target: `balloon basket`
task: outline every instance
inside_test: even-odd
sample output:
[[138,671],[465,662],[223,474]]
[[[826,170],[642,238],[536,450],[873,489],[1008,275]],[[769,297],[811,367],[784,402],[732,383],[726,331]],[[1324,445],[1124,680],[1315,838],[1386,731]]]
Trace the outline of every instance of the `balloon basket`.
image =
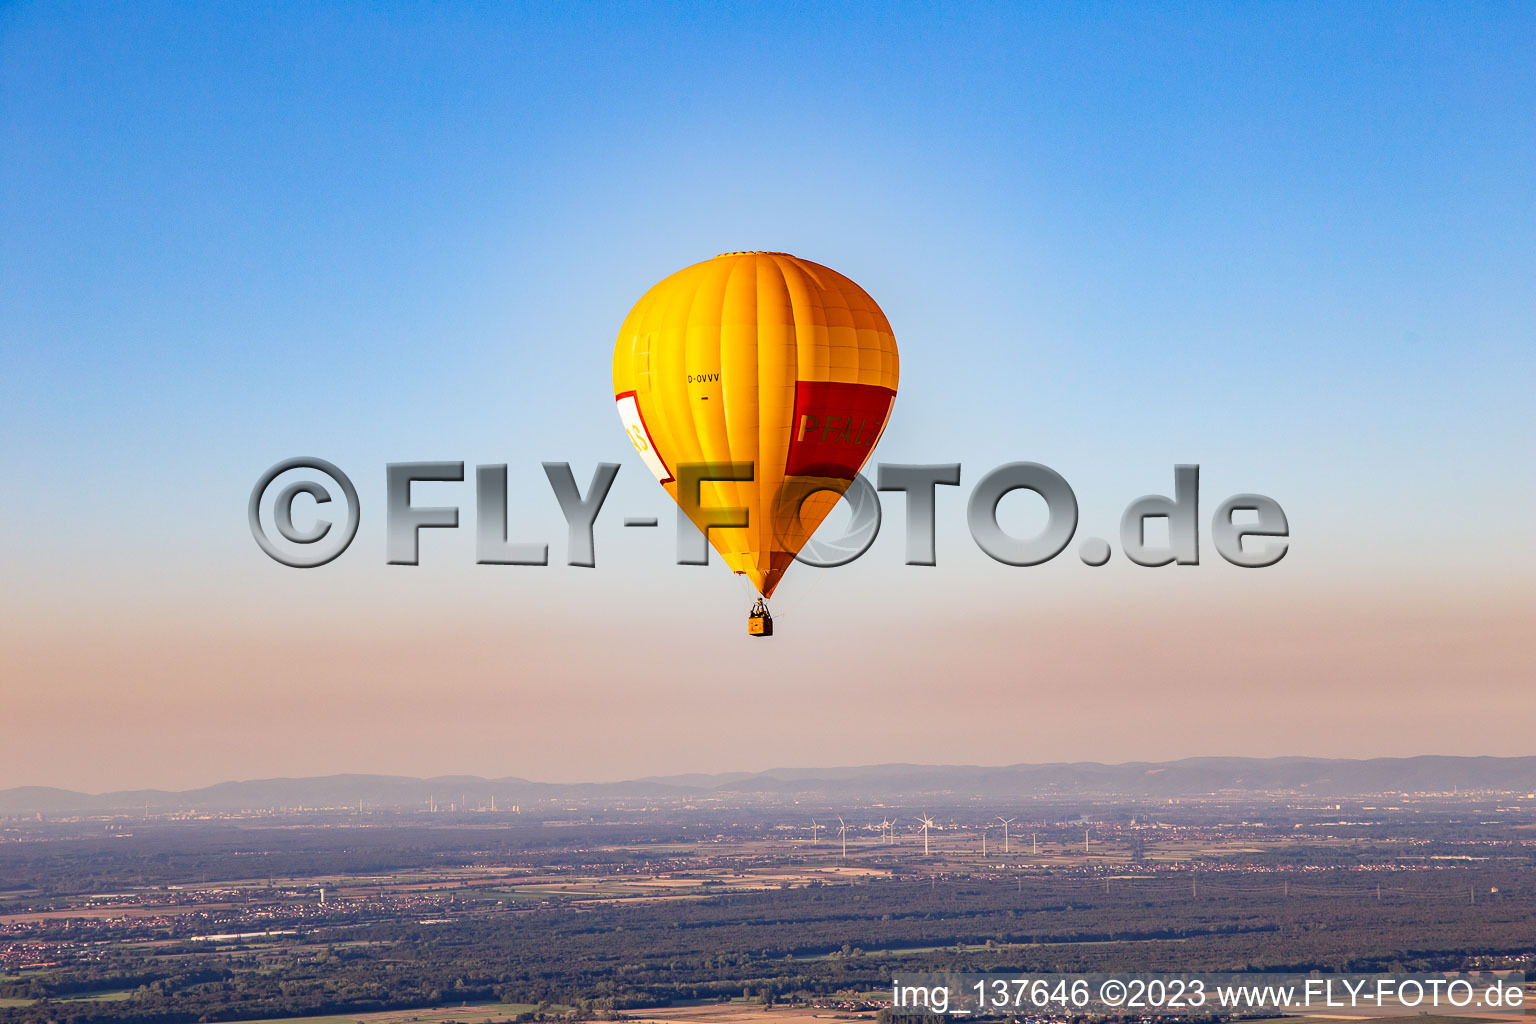
[[748,635],[756,637],[765,637],[773,635],[773,621],[771,615],[759,615],[749,616],[748,623]]

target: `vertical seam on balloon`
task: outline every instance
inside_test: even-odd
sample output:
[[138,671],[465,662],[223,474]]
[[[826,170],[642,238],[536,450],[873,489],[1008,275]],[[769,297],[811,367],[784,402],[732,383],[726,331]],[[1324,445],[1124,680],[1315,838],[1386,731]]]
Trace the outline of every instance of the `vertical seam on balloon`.
[[[790,326],[795,346],[794,371],[794,389],[792,393],[789,419],[790,441],[792,445],[795,427],[794,411],[797,404],[801,374],[801,352],[808,344],[815,345],[814,329],[816,317],[814,307],[806,310],[806,318],[812,331],[812,336],[808,342],[801,329],[802,316],[796,306],[797,289],[789,286],[791,272],[797,277],[798,291],[810,299],[816,290],[808,285],[807,280],[810,276],[797,258],[775,256],[771,257],[785,284],[785,290],[790,306],[789,312]],[[786,534],[786,539],[794,540],[792,536]],[[777,530],[777,523],[771,525]],[[772,567],[770,557],[770,572]]]
[[[685,317],[684,358],[689,366],[693,366],[691,341],[696,313],[706,313],[706,323],[713,323],[714,347],[714,362],[723,363],[720,353],[722,345],[724,298],[728,290],[731,270],[740,257],[729,257],[724,260],[718,257],[702,264],[701,286],[690,298]],[[713,452],[705,450],[707,438],[712,444],[713,438],[707,431],[716,410],[712,410],[703,418],[686,385],[683,393],[694,435],[699,444],[701,462],[717,462]],[[728,563],[736,554],[734,546],[727,541],[725,532],[706,533],[706,539]],[[700,292],[716,286],[718,281],[720,304],[708,320],[709,305],[700,305],[702,299]],[[713,482],[713,489],[730,496],[728,505],[740,505],[736,482],[730,481]],[[729,441],[722,411],[719,416],[729,456]],[[715,544],[716,539],[725,544],[725,551]]]
[[[794,415],[802,383],[815,384],[815,380],[802,380],[800,368],[800,351],[809,348],[812,378],[816,373],[816,351],[821,342],[818,331],[825,333],[828,327],[824,301],[824,286],[812,269],[820,265],[794,257],[774,258],[787,282],[791,272],[795,275],[805,302],[803,310],[795,307],[795,289],[786,288],[791,301],[791,317],[796,345],[794,397],[791,404],[790,421],[790,441],[792,445],[795,428]],[[802,519],[799,525],[786,533],[786,540],[799,541],[800,547],[808,541],[814,529],[806,530]],[[784,553],[792,555],[800,550],[798,545],[792,553],[786,544]],[[802,331],[802,319],[808,331]]]
[[[733,289],[744,266],[750,265],[754,315],[756,310],[756,255],[734,258],[725,273],[725,279],[719,295],[720,307],[717,317],[720,329],[719,360],[721,371],[721,406],[719,418],[728,461],[736,462],[736,452],[731,433],[731,418],[728,406],[725,382],[726,347],[725,343],[726,309],[731,303]],[[729,483],[734,505],[749,509],[748,529],[744,533],[750,538],[745,542],[749,545],[753,526],[752,519],[758,515],[757,502],[745,500],[744,492],[757,494],[757,468],[754,460],[753,468],[754,480],[749,484],[733,481]],[[750,554],[750,549],[737,548],[738,557]],[[753,343],[755,348],[757,342],[754,322]],[[739,539],[743,534],[739,532],[733,535]],[[746,564],[743,558],[741,565],[745,568]]]
[[[667,348],[676,348],[678,361],[683,374],[687,371],[687,313],[700,286],[700,273],[696,266],[678,272],[687,275],[685,292],[670,296],[668,303],[657,318],[664,330],[671,328],[675,331],[679,312],[683,312],[683,334],[674,347],[671,339],[667,339]],[[667,420],[669,432],[680,449],[676,464],[703,461],[703,454],[690,413],[687,422],[688,430],[682,430],[683,424],[673,410],[675,403],[663,400],[660,404]],[[665,393],[669,397],[681,389],[686,409],[686,387],[676,373],[665,376]]]
[[[765,365],[772,361],[784,364],[783,343],[776,340],[771,353],[765,358],[762,340],[763,319],[761,282],[759,282],[758,327],[758,400],[759,404],[757,458],[765,470],[759,483],[759,498],[764,510],[759,530],[759,545],[765,560],[762,570],[772,590],[773,556],[779,546],[779,532],[774,516],[777,511],[776,498],[783,479],[783,460],[779,451],[781,444],[781,431],[792,430],[794,398],[791,392],[789,413],[783,414],[782,385],[776,384],[772,400],[772,412],[776,425],[771,435],[764,428],[765,410],[763,381]],[[798,345],[798,328],[793,312],[793,296],[785,266],[786,258],[779,255],[769,255],[764,262],[766,272],[776,278],[776,302],[782,297],[788,309],[788,324],[781,325]],[[771,495],[767,490],[770,465],[773,485]],[[776,422],[782,418],[786,427],[781,428]],[[767,453],[774,451],[774,458],[770,460]],[[798,370],[798,351],[794,358]],[[777,382],[782,374],[774,374]]]
[[[761,277],[765,263],[771,266],[772,260],[754,255],[750,277],[752,290],[753,352],[751,361],[754,367],[755,416],[753,424],[754,442],[749,454],[753,467],[751,518],[747,532],[755,570],[760,574],[767,572],[765,562],[771,558],[771,544],[764,530],[766,516],[764,510],[770,504],[765,491],[765,464],[762,451],[763,394],[762,387],[763,319]],[[753,581],[761,593],[763,582]]]

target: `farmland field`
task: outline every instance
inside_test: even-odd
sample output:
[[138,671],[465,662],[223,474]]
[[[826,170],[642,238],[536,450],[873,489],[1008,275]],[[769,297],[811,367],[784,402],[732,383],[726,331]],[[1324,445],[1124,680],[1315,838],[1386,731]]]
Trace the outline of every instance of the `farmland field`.
[[[677,807],[642,816],[595,808],[586,823],[555,826],[512,816],[315,815],[287,820],[140,821],[129,835],[101,839],[90,821],[12,824],[0,851],[0,1022],[58,1021],[62,1024],[190,1024],[198,1020],[474,1021],[629,1018],[677,1024],[800,1024],[880,1014],[893,972],[1164,970],[1388,971],[1526,968],[1536,961],[1536,876],[1528,830],[1495,814],[1391,813],[1198,804],[1156,811],[1044,806],[1007,836],[971,807],[939,808],[926,838],[914,826],[849,828],[846,841],[783,819],[810,816],[778,807],[705,813]],[[884,822],[889,811],[874,807],[857,817]]]

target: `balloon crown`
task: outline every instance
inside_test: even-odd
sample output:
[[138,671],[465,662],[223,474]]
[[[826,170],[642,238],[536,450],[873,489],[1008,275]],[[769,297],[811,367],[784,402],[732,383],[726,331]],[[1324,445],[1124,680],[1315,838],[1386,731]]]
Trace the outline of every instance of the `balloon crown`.
[[780,251],[762,250],[744,250],[742,251],[731,251],[718,254],[715,258],[719,258],[732,255],[780,255],[791,256],[792,254]]

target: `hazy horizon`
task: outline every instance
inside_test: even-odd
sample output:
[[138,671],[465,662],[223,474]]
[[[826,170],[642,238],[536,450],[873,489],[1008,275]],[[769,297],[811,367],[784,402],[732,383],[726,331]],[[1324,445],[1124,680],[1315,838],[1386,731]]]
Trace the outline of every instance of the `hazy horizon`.
[[[1390,793],[1423,796],[1457,791],[1528,794],[1536,782],[1536,755],[1517,757],[1423,755],[1372,759],[1198,755],[1160,762],[1057,762],[998,764],[929,764],[906,762],[857,765],[785,766],[759,771],[729,771],[597,780],[569,780],[451,774],[429,777],[342,771],[318,776],[233,779],[182,789],[124,786],[96,793],[49,786],[0,787],[0,815],[95,813],[147,810],[194,810],[217,811],[288,809],[404,810],[435,802],[434,810],[489,810],[497,805],[509,812],[572,801],[715,799],[736,796],[750,803],[826,801],[883,804],[895,802],[942,803],[958,794],[989,801],[1160,800],[1166,797],[1189,801],[1269,798],[1282,791],[1317,799],[1359,798]],[[131,799],[131,804],[100,803],[114,798]]]
[[83,790],[40,783],[0,786],[0,792],[28,789],[49,789],[89,796],[106,796],[116,793],[155,792],[177,795],[221,786],[352,778],[428,782],[460,780],[494,783],[525,783],[537,786],[598,786],[653,782],[680,784],[682,779],[717,780],[736,778],[776,777],[785,780],[827,781],[837,775],[888,769],[912,769],[916,771],[975,770],[981,771],[1046,768],[1095,768],[1118,769],[1146,766],[1157,768],[1194,762],[1252,762],[1258,764],[1321,762],[1335,764],[1365,764],[1375,762],[1408,762],[1428,759],[1462,761],[1518,761],[1536,759],[1536,754],[1514,755],[1424,753],[1367,757],[1339,757],[1281,754],[1261,756],[1242,754],[1194,754],[1160,760],[1082,761],[943,762],[899,761],[825,764],[782,764],[753,769],[723,769],[585,779],[535,777],[515,774],[494,776],[451,772],[432,775],[416,775],[343,769],[312,775],[283,775],[259,777],[229,777],[210,782],[174,788],[126,784],[100,790]]

